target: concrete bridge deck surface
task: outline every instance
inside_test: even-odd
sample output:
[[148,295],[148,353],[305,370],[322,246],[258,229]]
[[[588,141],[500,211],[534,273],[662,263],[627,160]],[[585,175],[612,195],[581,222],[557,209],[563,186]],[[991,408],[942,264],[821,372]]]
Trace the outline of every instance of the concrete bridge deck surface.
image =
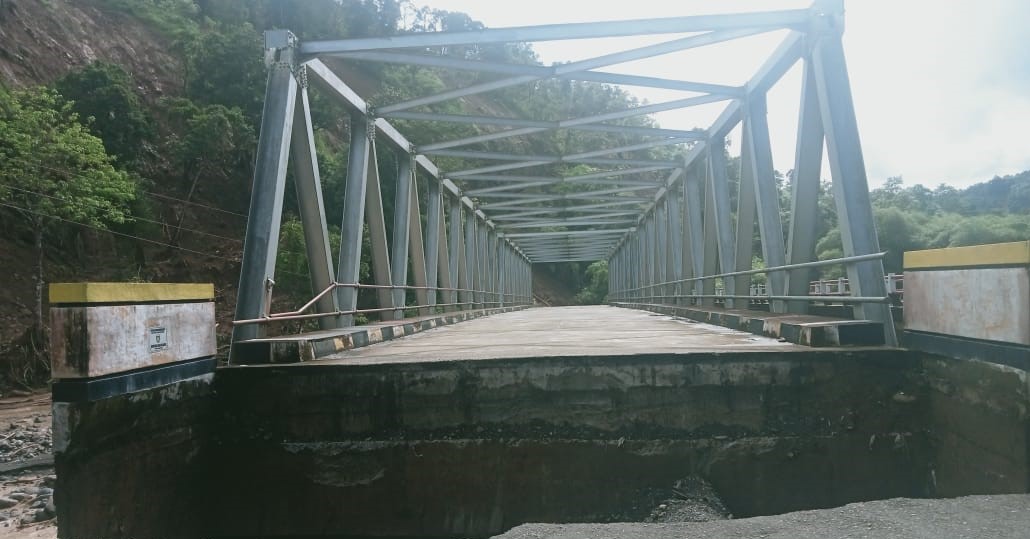
[[704,352],[802,351],[805,347],[722,327],[680,319],[645,311],[607,306],[578,306],[574,307],[539,307],[485,317],[450,326],[445,326],[395,340],[347,351],[327,358],[328,363],[360,364],[543,357],[608,356],[624,356],[642,354],[680,354]]

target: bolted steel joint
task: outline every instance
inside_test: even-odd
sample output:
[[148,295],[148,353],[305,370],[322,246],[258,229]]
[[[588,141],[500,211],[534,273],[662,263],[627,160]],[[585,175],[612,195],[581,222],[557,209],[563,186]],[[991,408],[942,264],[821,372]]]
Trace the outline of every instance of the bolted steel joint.
[[285,68],[295,72],[298,65],[299,41],[297,37],[291,32],[287,30],[270,30],[265,32],[265,64],[267,69]]

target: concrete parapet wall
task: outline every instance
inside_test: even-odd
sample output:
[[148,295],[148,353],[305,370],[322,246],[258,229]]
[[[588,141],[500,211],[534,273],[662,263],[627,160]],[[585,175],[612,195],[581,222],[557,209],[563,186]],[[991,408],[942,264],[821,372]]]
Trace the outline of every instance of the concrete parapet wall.
[[907,271],[905,278],[905,325],[907,330],[922,331],[962,337],[1030,346],[1030,268],[1007,268],[949,269],[918,271]]
[[909,252],[905,254],[905,326],[907,331],[916,331],[1030,347],[1030,242],[1011,243]]

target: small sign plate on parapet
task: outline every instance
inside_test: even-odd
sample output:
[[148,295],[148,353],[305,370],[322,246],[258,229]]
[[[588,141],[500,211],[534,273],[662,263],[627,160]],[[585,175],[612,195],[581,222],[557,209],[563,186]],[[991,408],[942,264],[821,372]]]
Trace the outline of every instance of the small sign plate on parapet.
[[149,349],[151,354],[161,352],[168,349],[168,332],[166,327],[160,326],[148,328],[149,342]]

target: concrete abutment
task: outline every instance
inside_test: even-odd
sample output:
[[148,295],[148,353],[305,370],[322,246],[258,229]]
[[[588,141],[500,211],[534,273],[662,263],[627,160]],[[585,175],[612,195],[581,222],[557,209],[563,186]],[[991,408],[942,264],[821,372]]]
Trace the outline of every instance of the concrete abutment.
[[103,401],[65,405],[70,437],[58,451],[58,506],[62,536],[276,536],[487,537],[524,522],[596,522],[640,519],[674,480],[694,473],[709,478],[737,516],[770,514],[880,498],[1028,492],[1027,383],[1025,372],[993,365],[890,350],[823,351],[517,359],[350,366],[326,364],[226,368],[210,375]]

